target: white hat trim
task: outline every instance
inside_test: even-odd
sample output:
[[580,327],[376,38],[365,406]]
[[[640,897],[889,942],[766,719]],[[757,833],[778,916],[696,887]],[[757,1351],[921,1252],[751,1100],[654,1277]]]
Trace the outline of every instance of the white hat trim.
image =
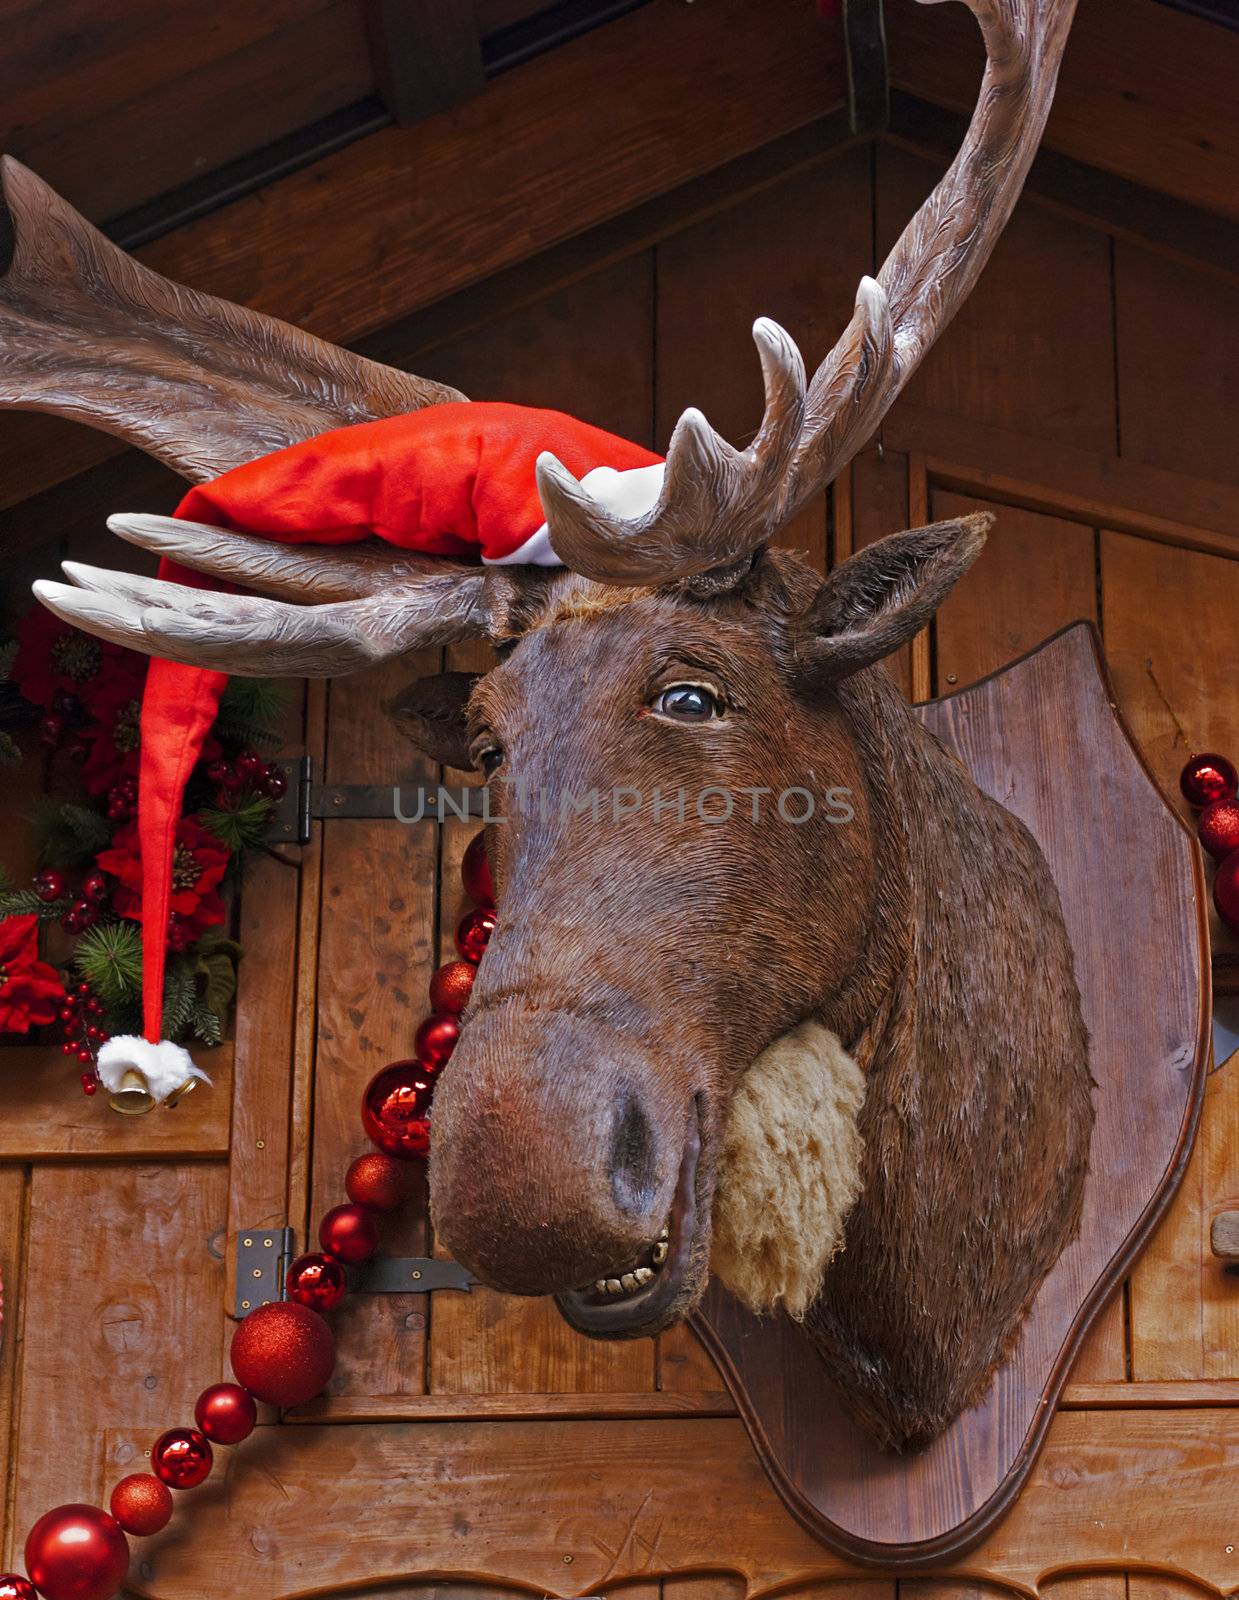
[[[666,464],[659,462],[646,467],[623,470],[602,466],[593,469],[580,480],[582,486],[608,510],[617,515],[629,518],[643,515],[655,505],[661,492]],[[524,564],[542,566],[562,565],[550,542],[548,524],[544,524],[522,544],[505,556],[494,558],[483,557],[483,563],[493,565]]]

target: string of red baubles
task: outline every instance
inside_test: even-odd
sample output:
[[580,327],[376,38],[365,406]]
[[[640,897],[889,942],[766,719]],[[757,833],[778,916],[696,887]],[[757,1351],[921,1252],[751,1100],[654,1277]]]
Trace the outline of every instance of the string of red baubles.
[[1220,920],[1239,934],[1239,775],[1234,764],[1223,755],[1207,752],[1192,756],[1182,769],[1179,782],[1183,796],[1197,812],[1197,834],[1204,848],[1217,863],[1213,886],[1213,898]]
[[286,1272],[285,1300],[258,1306],[235,1328],[230,1355],[235,1382],[212,1384],[197,1397],[194,1427],[175,1427],[162,1434],[151,1449],[151,1472],[125,1476],[111,1492],[110,1513],[88,1504],[66,1504],[44,1514],[31,1529],[24,1546],[27,1577],[0,1574],[0,1600],[111,1600],[125,1579],[130,1559],[127,1535],[150,1536],[165,1528],[173,1512],[173,1493],[201,1486],[212,1470],[214,1447],[237,1445],[254,1431],[258,1401],[282,1408],[304,1404],[323,1392],[335,1369],[337,1340],[322,1313],[338,1308],[349,1290],[347,1269],[365,1262],[378,1246],[378,1218],[397,1209],[410,1194],[415,1163],[429,1152],[431,1106],[437,1075],[452,1053],[477,969],[496,925],[493,888],[481,833],[470,842],[462,863],[463,884],[474,905],[456,928],[459,957],[436,970],[429,987],[433,1010],[416,1032],[413,1058],[392,1063],[375,1077],[363,1095],[361,1121],[375,1149],[354,1159],[344,1180],[349,1201],[328,1211],[318,1227],[320,1250],[300,1256]]

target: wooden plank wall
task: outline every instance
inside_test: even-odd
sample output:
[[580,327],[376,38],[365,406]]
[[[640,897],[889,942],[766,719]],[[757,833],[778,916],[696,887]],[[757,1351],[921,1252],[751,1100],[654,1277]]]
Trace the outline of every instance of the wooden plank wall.
[[[470,1599],[526,1586],[542,1592],[724,1600],[760,1590],[894,1600],[894,1580],[854,1574],[811,1543],[771,1494],[712,1366],[687,1332],[618,1348],[577,1340],[546,1305],[479,1292],[369,1301],[345,1323],[340,1370],[327,1397],[245,1448],[218,1493],[179,1513],[168,1538],[145,1545],[137,1589],[152,1596],[340,1594],[430,1595],[429,1579],[463,1576]],[[998,512],[991,546],[936,622],[890,669],[918,697],[971,682],[1080,615],[1101,627],[1122,707],[1168,793],[1189,745],[1239,749],[1239,673],[1230,636],[1239,605],[1233,398],[1234,351],[1217,330],[1239,326],[1239,287],[1025,202],[976,293],[871,448],[788,536],[821,566],[896,528],[979,504]],[[455,870],[472,829],[337,821],[323,826],[298,875],[271,865],[250,924],[257,952],[244,971],[229,1168],[215,1146],[96,1163],[75,1152],[0,1146],[0,1253],[8,1299],[0,1372],[0,1436],[12,1411],[7,1549],[44,1505],[99,1493],[222,1365],[226,1261],[215,1231],[287,1208],[297,1226],[338,1199],[343,1165],[360,1144],[356,1102],[373,1069],[409,1051],[430,975],[464,906]],[[758,311],[779,317],[817,360],[848,318],[855,282],[934,180],[929,164],[886,145],[848,151],[597,271],[544,264],[550,293],[525,274],[515,306],[503,287],[389,329],[378,353],[489,397],[562,407],[647,443],[662,441],[680,408],[694,402],[737,440],[756,424],[761,386],[747,328]],[[1062,1600],[1150,1600],[1235,1586],[1233,1487],[1239,1448],[1239,1288],[1208,1255],[1209,1218],[1239,1198],[1239,1057],[1215,1065],[1194,1163],[1170,1215],[1082,1353],[1045,1454],[1017,1508],[957,1575],[901,1581],[905,1600],[954,1600],[1040,1588]],[[387,731],[380,705],[404,674],[388,669],[311,693],[303,735],[333,781],[381,783],[430,775]],[[103,486],[113,503],[147,504],[158,490],[131,457]],[[21,519],[60,539],[64,489],[22,506]],[[425,1223],[415,1218],[393,1248],[425,1248]],[[74,1086],[42,1106],[53,1131]],[[458,651],[451,665],[484,665],[484,652]]]

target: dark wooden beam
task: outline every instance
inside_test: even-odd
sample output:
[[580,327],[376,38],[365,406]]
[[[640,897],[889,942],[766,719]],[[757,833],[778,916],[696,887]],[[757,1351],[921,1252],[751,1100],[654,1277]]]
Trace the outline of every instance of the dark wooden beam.
[[482,47],[473,4],[460,0],[364,0],[372,61],[379,93],[396,123],[404,127],[479,95],[485,83]]
[[852,133],[860,135],[876,134],[886,128],[889,117],[889,86],[883,0],[842,0],[842,19],[847,76],[849,120]]

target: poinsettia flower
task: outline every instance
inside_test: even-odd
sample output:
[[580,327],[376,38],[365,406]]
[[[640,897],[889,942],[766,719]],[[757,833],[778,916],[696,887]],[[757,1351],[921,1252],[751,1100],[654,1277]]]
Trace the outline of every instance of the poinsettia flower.
[[67,625],[41,605],[37,605],[22,618],[16,629],[18,648],[11,675],[24,699],[50,711],[55,694],[61,690],[77,696],[89,712],[98,693],[123,685],[138,694],[145,675],[147,661],[139,655]]
[[[210,926],[224,922],[227,908],[217,891],[230,859],[230,850],[193,814],[181,818],[175,838],[171,908],[191,938],[197,938]],[[119,880],[112,901],[119,915],[142,922],[142,876],[137,821],[128,823],[115,834],[112,848],[97,855],[98,866]]]
[[47,1024],[54,1020],[65,998],[62,981],[56,969],[38,958],[38,918],[33,915],[0,918],[0,1032],[27,1034],[31,1026]]
[[[102,795],[123,778],[138,775],[140,756],[140,730],[142,682],[134,683],[127,672],[116,672],[109,665],[101,675],[99,688],[91,706],[94,721],[87,735],[91,745],[82,769],[82,784],[92,795]],[[220,756],[223,747],[209,734],[204,741],[199,761],[210,764]]]

